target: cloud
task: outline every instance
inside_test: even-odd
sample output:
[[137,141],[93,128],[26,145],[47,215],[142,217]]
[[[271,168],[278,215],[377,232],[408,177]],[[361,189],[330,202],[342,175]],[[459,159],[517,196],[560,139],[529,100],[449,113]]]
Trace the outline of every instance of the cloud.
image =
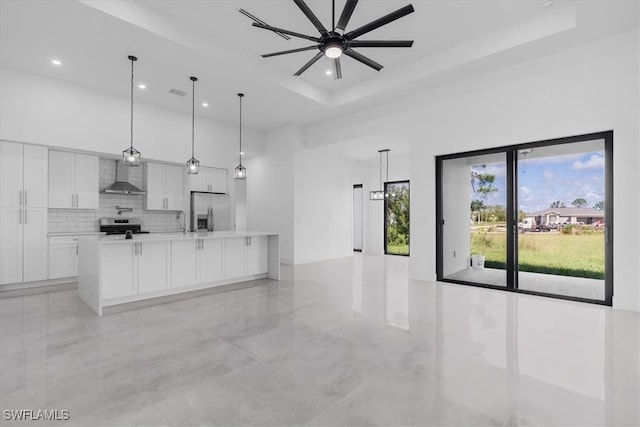
[[555,175],[554,174],[549,168],[545,168],[543,174],[544,178],[546,179],[550,179],[554,178]]
[[604,169],[604,156],[597,154],[595,154],[585,161],[580,160],[576,160],[572,165],[572,170],[583,170],[587,169],[592,170],[600,170]]

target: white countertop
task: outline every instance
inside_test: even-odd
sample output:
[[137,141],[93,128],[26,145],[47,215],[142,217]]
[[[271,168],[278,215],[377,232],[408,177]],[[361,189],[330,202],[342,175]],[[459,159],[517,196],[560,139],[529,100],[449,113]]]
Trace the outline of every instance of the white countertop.
[[143,242],[146,241],[171,241],[186,240],[209,239],[215,239],[239,237],[264,236],[277,235],[278,233],[255,231],[215,231],[204,234],[200,233],[190,232],[185,234],[181,232],[173,233],[162,233],[138,234],[134,234],[132,239],[125,239],[125,235],[84,235],[80,237],[92,240],[97,240],[101,243]]
[[93,232],[50,232],[46,235],[49,237],[76,237],[91,236],[95,236],[106,235],[106,233],[104,232],[95,231]]

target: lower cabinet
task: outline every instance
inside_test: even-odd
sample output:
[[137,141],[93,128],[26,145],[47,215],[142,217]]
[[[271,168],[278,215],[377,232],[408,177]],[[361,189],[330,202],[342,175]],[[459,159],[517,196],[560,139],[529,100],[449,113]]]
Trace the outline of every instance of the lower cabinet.
[[219,281],[224,279],[222,264],[223,246],[223,240],[219,239],[197,239],[194,241],[176,241],[172,242],[171,254],[172,278],[171,286],[174,288]]
[[49,260],[48,265],[49,267],[48,278],[51,279],[74,277],[78,275],[78,237],[49,237]]
[[182,241],[175,241],[171,242],[171,287],[174,288],[194,285],[198,283],[197,274],[197,251],[198,241],[186,240]]
[[247,237],[236,237],[226,239],[226,251],[225,264],[226,278],[233,278],[267,273],[268,269],[268,236],[249,236]]
[[0,212],[0,234],[2,241],[0,247],[0,284],[47,280],[47,208],[1,207]]
[[168,258],[167,254],[168,242],[127,242],[122,243],[103,245],[101,255],[101,281],[104,285],[102,289],[102,299],[118,298],[167,289],[169,285],[167,275]]

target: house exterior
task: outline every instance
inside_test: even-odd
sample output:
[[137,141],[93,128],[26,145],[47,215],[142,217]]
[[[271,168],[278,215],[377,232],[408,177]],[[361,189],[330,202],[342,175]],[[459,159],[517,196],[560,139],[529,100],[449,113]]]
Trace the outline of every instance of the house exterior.
[[548,226],[558,224],[573,224],[582,223],[586,225],[597,224],[604,224],[605,211],[592,208],[563,207],[562,208],[549,208],[528,214],[526,218],[536,223],[538,222],[538,216],[541,224]]

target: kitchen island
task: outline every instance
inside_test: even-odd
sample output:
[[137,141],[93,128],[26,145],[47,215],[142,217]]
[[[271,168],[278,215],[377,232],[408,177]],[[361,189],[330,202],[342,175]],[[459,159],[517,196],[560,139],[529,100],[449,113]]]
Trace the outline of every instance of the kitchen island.
[[78,292],[83,301],[100,316],[104,307],[130,302],[137,301],[263,278],[280,279],[279,235],[274,233],[243,231],[219,231],[210,233],[137,234],[131,239],[125,239],[123,235],[113,236],[88,236],[79,238],[78,279]]

